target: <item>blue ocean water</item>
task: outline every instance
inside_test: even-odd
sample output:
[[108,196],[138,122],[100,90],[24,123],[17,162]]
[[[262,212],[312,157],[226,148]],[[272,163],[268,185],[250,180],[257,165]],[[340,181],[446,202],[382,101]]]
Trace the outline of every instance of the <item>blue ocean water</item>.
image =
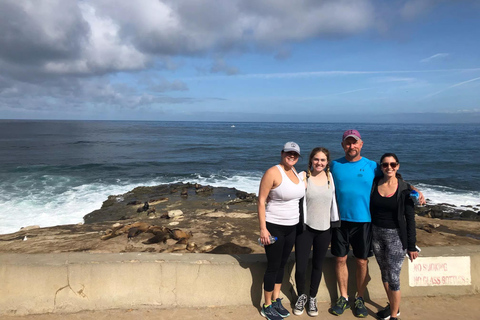
[[352,128],[359,130],[364,141],[362,156],[378,161],[384,152],[394,152],[399,156],[401,164],[400,171],[404,178],[421,189],[430,203],[450,203],[457,206],[480,204],[480,145],[478,124],[370,124],[314,123],[257,123],[101,121],[44,121],[0,120],[0,234],[17,231],[21,226],[34,225],[47,226],[81,222],[84,215],[99,208],[104,200],[110,195],[125,193],[137,186],[179,182],[197,182],[203,184],[232,187],[249,192],[257,192],[260,179],[265,170],[278,162],[283,144],[287,141],[296,141],[301,147],[303,156],[297,165],[298,170],[304,170],[307,164],[309,151],[318,145],[330,149],[333,159],[343,156],[340,140],[344,130]]

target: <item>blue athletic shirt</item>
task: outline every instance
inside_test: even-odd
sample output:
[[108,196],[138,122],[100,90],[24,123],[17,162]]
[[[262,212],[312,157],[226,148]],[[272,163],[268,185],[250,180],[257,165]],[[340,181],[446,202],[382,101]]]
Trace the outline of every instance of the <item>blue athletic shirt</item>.
[[337,202],[341,220],[353,222],[371,222],[370,209],[369,211],[371,189],[375,176],[381,175],[381,171],[378,164],[373,161],[363,157],[359,160],[354,162],[348,162],[345,157],[332,161],[331,170],[333,175],[336,191]]

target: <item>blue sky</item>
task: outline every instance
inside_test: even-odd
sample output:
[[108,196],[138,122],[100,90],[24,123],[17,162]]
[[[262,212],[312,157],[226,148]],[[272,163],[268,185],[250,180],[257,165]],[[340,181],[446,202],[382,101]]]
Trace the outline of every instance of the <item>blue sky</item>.
[[195,0],[87,1],[46,1],[4,0],[0,5],[0,118],[17,119],[166,120],[362,122],[480,122],[480,1],[417,0],[399,1],[337,0],[333,1],[249,0]]

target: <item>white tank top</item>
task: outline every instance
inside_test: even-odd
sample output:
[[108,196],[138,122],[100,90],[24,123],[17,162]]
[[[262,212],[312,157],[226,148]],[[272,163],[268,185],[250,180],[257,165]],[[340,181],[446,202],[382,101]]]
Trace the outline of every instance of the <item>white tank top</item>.
[[299,180],[298,184],[293,183],[279,164],[277,167],[280,172],[282,177],[282,181],[279,186],[271,190],[267,199],[266,212],[266,221],[270,223],[287,226],[296,225],[299,221],[299,201],[305,194],[305,184],[295,171],[293,171]]

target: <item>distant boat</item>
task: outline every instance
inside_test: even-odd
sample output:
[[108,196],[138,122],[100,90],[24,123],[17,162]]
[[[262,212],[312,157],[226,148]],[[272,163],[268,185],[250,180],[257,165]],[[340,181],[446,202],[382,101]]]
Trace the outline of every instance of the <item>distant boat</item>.
[[231,125],[232,128],[236,127],[234,126],[236,125]]

